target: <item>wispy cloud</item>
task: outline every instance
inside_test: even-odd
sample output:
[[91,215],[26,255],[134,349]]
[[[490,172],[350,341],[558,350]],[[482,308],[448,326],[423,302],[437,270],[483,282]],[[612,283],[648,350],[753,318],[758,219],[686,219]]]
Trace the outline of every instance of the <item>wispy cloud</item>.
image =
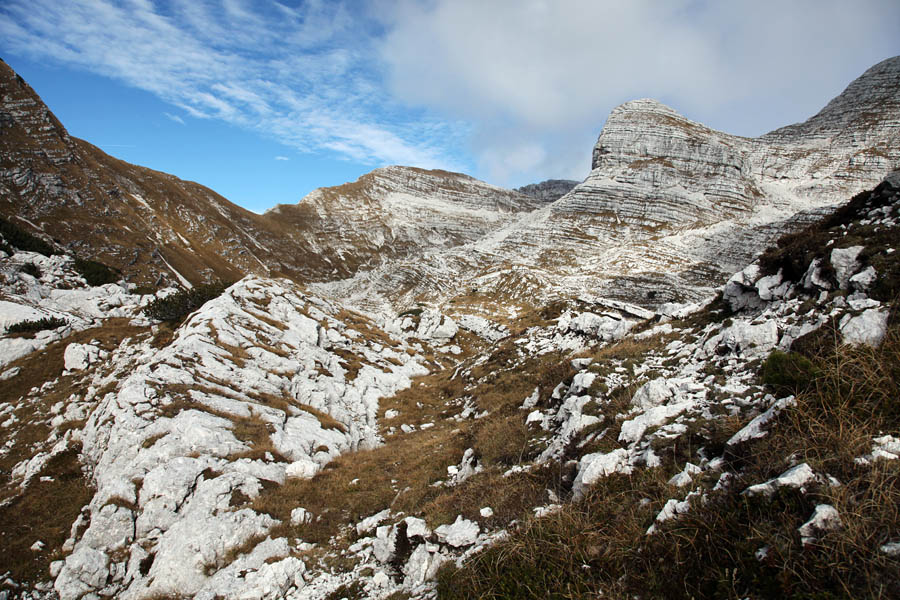
[[395,96],[473,123],[473,146],[481,172],[494,180],[526,180],[537,174],[583,178],[589,168],[592,144],[611,109],[624,101],[647,96],[658,98],[690,117],[735,133],[752,136],[811,116],[869,66],[900,52],[900,4],[895,0],[730,0],[726,2],[711,0],[491,0],[399,0],[382,6],[387,33],[377,48],[386,65],[389,84]]
[[0,47],[102,74],[151,92],[177,108],[168,118],[219,119],[274,139],[303,153],[325,153],[367,164],[397,163],[468,171],[502,185],[518,185],[548,177],[584,178],[589,167],[591,147],[612,107],[636,97],[653,96],[695,119],[736,134],[753,135],[810,116],[869,65],[900,52],[900,4],[893,0],[735,0],[721,3],[711,0],[491,0],[192,0],[5,0],[0,6]]
[[186,124],[182,117],[166,112],[162,113],[168,118],[173,121],[182,125],[186,125]]
[[[0,10],[0,46],[43,59],[48,58],[110,77],[153,93],[194,118],[217,119],[256,131],[304,152],[333,151],[352,159],[369,163],[411,162],[422,166],[455,166],[446,144],[434,144],[422,134],[436,126],[421,110],[410,111],[393,100],[378,80],[379,66],[373,62],[370,29],[380,25],[336,1],[313,0],[296,7],[272,0],[66,0],[8,0]],[[166,112],[166,117],[183,124],[183,118]],[[454,135],[448,130],[445,141]]]
[[278,161],[289,161],[289,158],[284,156],[275,156],[275,160]]

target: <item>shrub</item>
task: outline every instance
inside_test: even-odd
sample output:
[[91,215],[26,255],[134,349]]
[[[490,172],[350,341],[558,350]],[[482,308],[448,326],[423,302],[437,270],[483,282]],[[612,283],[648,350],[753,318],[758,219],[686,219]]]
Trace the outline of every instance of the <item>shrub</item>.
[[90,286],[99,286],[111,283],[115,283],[120,277],[121,272],[97,261],[87,259],[75,258],[74,269],[85,279]]
[[189,314],[210,300],[215,298],[222,294],[229,284],[220,282],[195,286],[193,289],[182,290],[168,296],[154,300],[143,309],[144,314],[152,319],[164,321],[181,321]]
[[55,329],[66,325],[67,321],[63,319],[55,317],[49,317],[36,320],[27,320],[12,324],[7,327],[7,333],[29,333],[38,331]]
[[37,237],[19,228],[19,227],[0,217],[0,234],[8,244],[21,250],[34,252],[49,256],[60,253],[49,244]]
[[40,278],[42,273],[39,267],[33,263],[26,263],[21,266],[20,271],[36,278]]
[[818,370],[810,360],[798,353],[790,353],[774,350],[765,361],[762,366],[760,375],[763,383],[772,386],[777,393],[796,394],[806,389],[818,375]]

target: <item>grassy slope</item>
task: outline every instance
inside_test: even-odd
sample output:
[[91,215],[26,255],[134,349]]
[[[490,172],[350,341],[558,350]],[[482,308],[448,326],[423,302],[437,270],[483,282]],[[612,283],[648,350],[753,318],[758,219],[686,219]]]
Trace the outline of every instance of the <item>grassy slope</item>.
[[[750,417],[715,419],[700,429],[696,446],[675,446],[660,467],[607,477],[596,483],[582,501],[565,504],[561,511],[541,519],[529,518],[506,540],[472,558],[461,568],[449,564],[439,574],[438,593],[441,598],[573,598],[598,597],[681,598],[887,598],[900,596],[900,561],[880,551],[882,545],[900,538],[900,461],[879,461],[862,465],[853,459],[871,453],[873,438],[900,430],[900,321],[897,317],[897,272],[900,262],[890,250],[899,242],[897,230],[857,221],[863,212],[879,205],[879,196],[863,193],[830,219],[783,240],[760,261],[770,274],[781,268],[793,279],[801,278],[813,257],[826,257],[831,248],[865,244],[861,262],[875,266],[879,276],[869,295],[892,306],[888,335],[880,349],[842,346],[832,323],[796,342],[794,348],[806,356],[794,354],[778,363],[774,358],[760,366],[760,381],[781,395],[796,394],[796,405],[781,413],[768,436],[725,452],[725,471],[731,474],[730,486],[713,492],[717,479],[706,475],[693,485],[706,493],[704,501],[694,499],[687,514],[658,525],[655,535],[645,533],[668,498],[685,496],[666,482],[687,459],[698,463],[697,446],[725,449],[721,442],[748,422]],[[817,473],[827,473],[841,482],[839,486],[816,484],[805,491],[781,487],[771,499],[738,494],[746,487],[775,477],[799,462],[808,462]],[[797,530],[820,504],[833,504],[842,518],[842,527],[804,545]],[[638,363],[649,358],[652,348],[625,341],[596,353],[594,359],[625,359]],[[696,327],[725,318],[717,305],[687,322]],[[611,405],[609,418],[619,409]]]

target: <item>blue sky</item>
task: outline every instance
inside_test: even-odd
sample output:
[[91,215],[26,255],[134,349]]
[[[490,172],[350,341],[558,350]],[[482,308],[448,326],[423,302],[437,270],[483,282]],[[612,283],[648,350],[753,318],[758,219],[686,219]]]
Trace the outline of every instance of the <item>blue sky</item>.
[[691,118],[732,133],[753,136],[812,115],[870,65],[900,53],[900,4],[894,0],[768,0],[719,2],[712,0],[493,0],[315,0],[6,0],[0,7],[0,55],[32,85],[72,133],[123,159],[202,183],[258,213],[278,203],[293,203],[316,187],[344,183],[380,165],[399,164],[462,171],[498,185],[512,187],[552,177],[583,179],[589,168],[591,147],[612,107],[637,97],[656,97]]

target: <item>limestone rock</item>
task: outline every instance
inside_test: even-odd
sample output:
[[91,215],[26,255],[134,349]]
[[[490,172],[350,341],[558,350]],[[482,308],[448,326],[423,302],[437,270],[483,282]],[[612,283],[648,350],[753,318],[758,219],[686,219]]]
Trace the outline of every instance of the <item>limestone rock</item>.
[[480,532],[480,528],[477,523],[465,519],[459,515],[453,524],[437,527],[434,531],[440,542],[457,548],[474,544]]
[[871,308],[856,316],[845,315],[838,324],[845,343],[852,344],[865,344],[877,348],[883,340],[887,330],[888,314],[884,309]]
[[846,289],[850,279],[859,269],[858,257],[864,248],[861,246],[855,246],[848,248],[834,249],[831,254],[830,260],[835,272],[835,277],[838,283],[839,289]]
[[815,508],[813,513],[809,520],[798,528],[803,544],[809,544],[814,543],[818,537],[823,533],[840,529],[842,526],[842,522],[839,513],[833,506],[826,504],[819,504]]

